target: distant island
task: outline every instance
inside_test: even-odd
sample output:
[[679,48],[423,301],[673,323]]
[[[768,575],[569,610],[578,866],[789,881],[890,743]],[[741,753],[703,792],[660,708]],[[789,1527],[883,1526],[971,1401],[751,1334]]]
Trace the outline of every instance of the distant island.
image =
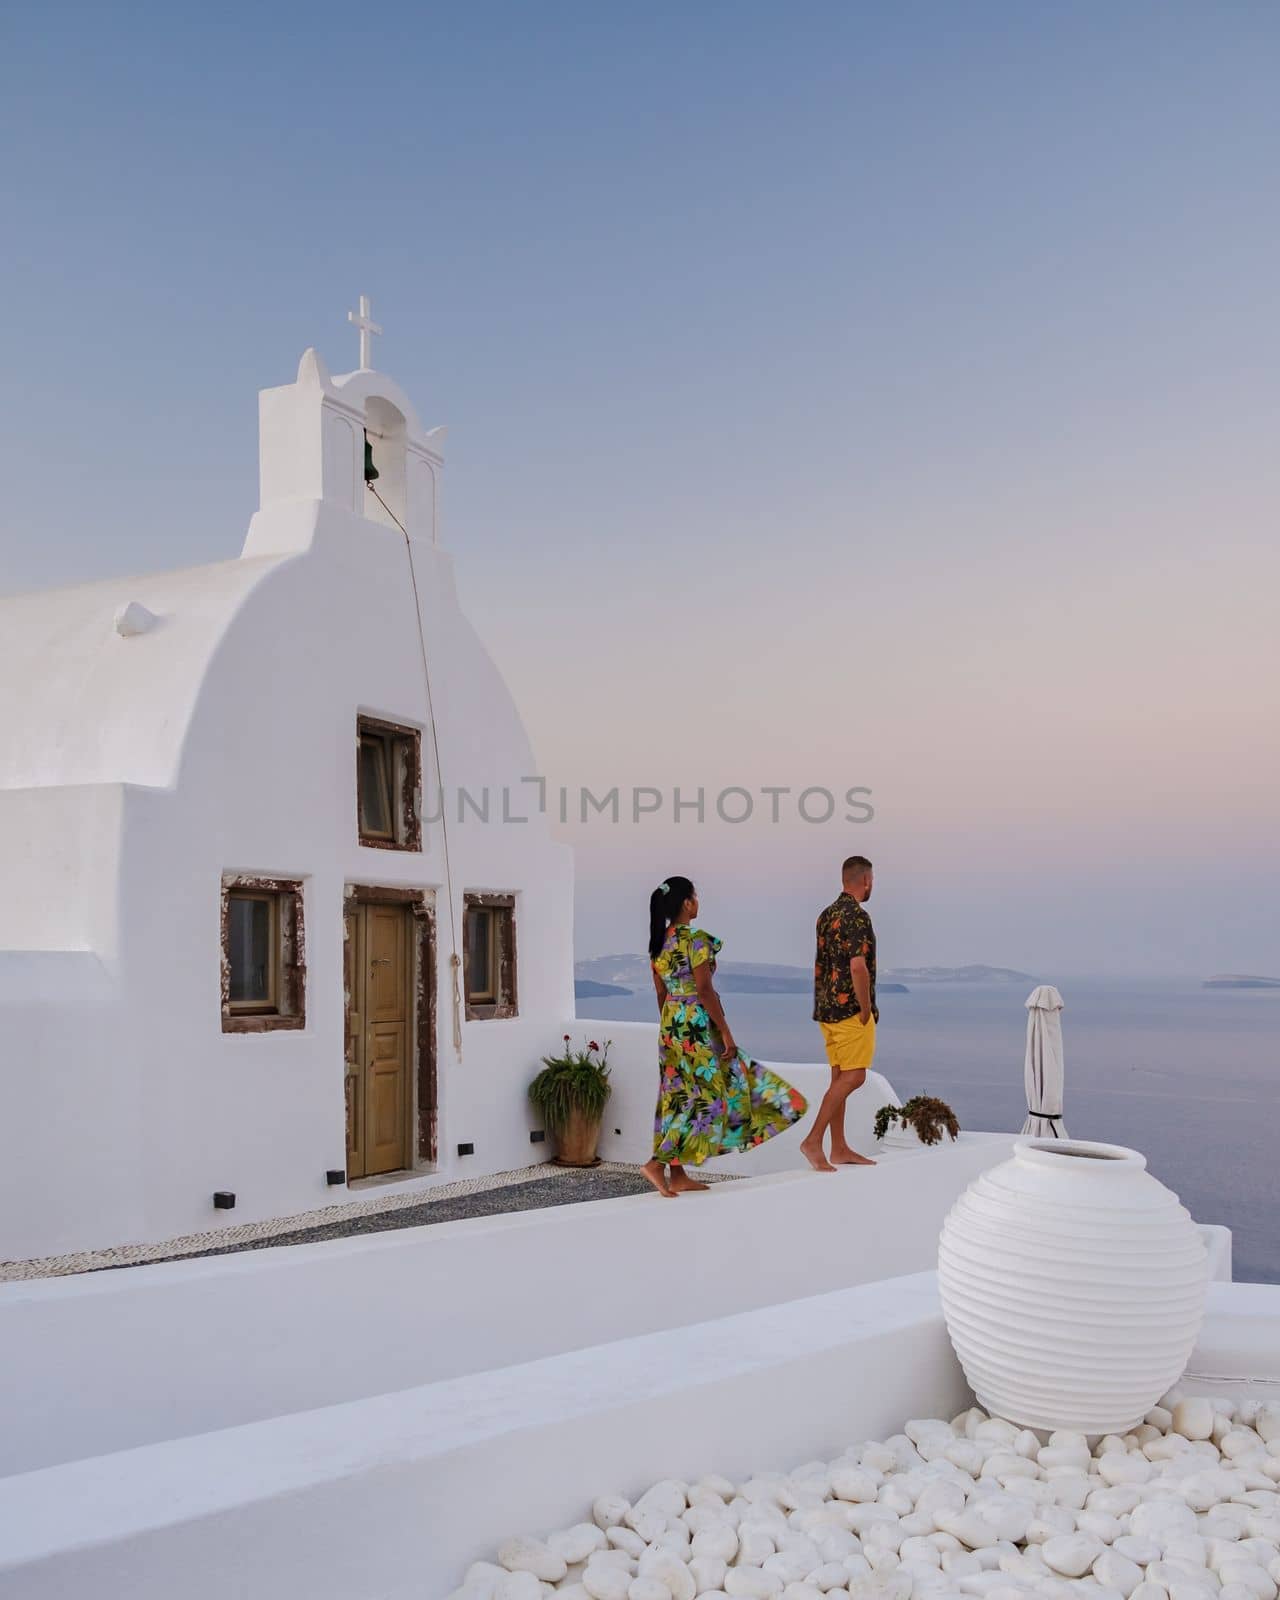
[[[638,955],[618,954],[585,959],[575,964],[575,993],[578,998],[601,998],[647,992],[652,982],[647,958]],[[755,994],[811,994],[813,985],[811,968],[778,964],[725,961],[717,964],[716,986],[724,993]],[[906,993],[910,990],[901,979],[907,974],[895,974],[891,979],[877,983],[878,994]]]
[[1203,982],[1203,987],[1211,989],[1280,989],[1280,978],[1252,975],[1230,974],[1213,975]]
[[1018,970],[986,965],[976,964],[957,967],[918,967],[893,969],[891,976],[896,980],[919,984],[956,983],[1032,983],[1036,981],[1032,975]]

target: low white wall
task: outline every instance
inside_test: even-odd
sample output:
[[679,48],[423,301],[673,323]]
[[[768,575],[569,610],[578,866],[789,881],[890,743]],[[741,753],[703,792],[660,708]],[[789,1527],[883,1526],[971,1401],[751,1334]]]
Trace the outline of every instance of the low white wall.
[[[583,1518],[594,1495],[617,1490],[631,1497],[661,1476],[691,1479],[713,1470],[737,1477],[834,1454],[852,1442],[897,1431],[910,1416],[954,1415],[969,1399],[942,1322],[934,1273],[923,1273],[463,1378],[0,1480],[0,1597],[4,1600],[70,1600],[89,1595],[128,1595],[130,1600],[265,1600],[304,1594],[312,1600],[435,1600],[454,1587],[468,1561],[486,1556],[510,1532],[545,1532]],[[1185,1387],[1201,1393],[1251,1385],[1268,1394],[1280,1378],[1280,1286],[1217,1284]]]
[[1280,1382],[1280,1284],[1210,1282],[1205,1319],[1197,1344],[1188,1362],[1184,1384],[1193,1391],[1227,1394],[1249,1393],[1270,1400],[1276,1399],[1276,1387]]
[[595,1494],[614,1490],[633,1495],[661,1476],[689,1479],[713,1470],[739,1476],[838,1452],[851,1442],[896,1431],[910,1415],[953,1415],[968,1402],[967,1390],[946,1338],[931,1273],[862,1287],[799,1302],[350,1404],[0,1481],[0,1597],[27,1600],[126,1594],[133,1600],[218,1600],[304,1594],[313,1600],[438,1600],[458,1582],[468,1561],[489,1554],[508,1532],[547,1530],[583,1519]]
[[11,1472],[349,1400],[759,1307],[933,1267],[940,1224],[954,1199],[978,1173],[1006,1158],[1012,1140],[1005,1136],[975,1134],[934,1150],[885,1152],[880,1165],[819,1176],[807,1169],[731,1185],[672,1201],[643,1196],[76,1277],[0,1285],[0,1370],[21,1375],[0,1433],[0,1471]]

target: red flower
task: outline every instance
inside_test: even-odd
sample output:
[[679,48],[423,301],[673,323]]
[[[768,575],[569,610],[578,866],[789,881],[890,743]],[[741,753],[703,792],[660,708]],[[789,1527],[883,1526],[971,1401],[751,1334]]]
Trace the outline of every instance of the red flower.
[[566,1033],[563,1037],[564,1042],[568,1043],[570,1040],[570,1035]]
[[589,1050],[596,1051],[600,1049],[599,1043],[593,1040],[588,1043]]

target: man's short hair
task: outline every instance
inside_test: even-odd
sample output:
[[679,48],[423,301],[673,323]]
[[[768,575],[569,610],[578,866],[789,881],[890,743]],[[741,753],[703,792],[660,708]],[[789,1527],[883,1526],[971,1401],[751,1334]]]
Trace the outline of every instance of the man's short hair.
[[857,878],[872,870],[872,862],[863,855],[854,855],[845,859],[842,866],[842,882],[848,882]]

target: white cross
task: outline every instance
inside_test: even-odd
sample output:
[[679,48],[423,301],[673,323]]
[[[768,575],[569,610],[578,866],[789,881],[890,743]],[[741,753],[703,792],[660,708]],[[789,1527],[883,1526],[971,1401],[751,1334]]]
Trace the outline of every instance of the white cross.
[[372,370],[372,335],[383,333],[382,327],[371,320],[370,312],[371,308],[369,298],[362,294],[359,298],[359,312],[348,311],[348,320],[360,330],[360,368],[364,370]]

